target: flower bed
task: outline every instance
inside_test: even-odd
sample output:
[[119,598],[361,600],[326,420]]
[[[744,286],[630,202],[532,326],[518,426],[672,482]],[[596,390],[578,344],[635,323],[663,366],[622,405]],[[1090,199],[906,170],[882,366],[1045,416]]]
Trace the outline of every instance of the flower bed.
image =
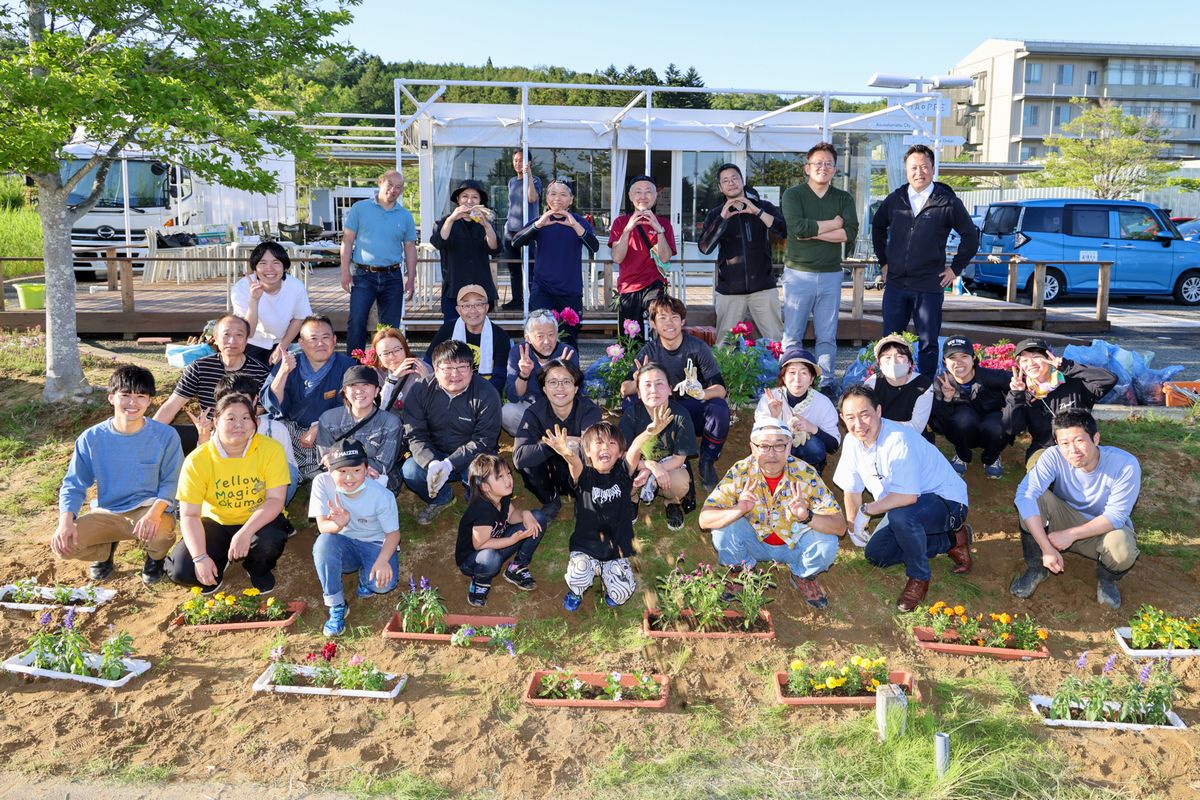
[[721,618],[715,622],[705,623],[704,627],[700,627],[693,612],[687,609],[680,611],[680,618],[672,624],[678,626],[671,629],[662,629],[663,619],[660,614],[646,609],[643,614],[643,633],[650,638],[742,638],[775,639],[776,635],[771,614],[765,610],[760,611],[756,621],[747,629],[744,615],[734,610],[723,610]]
[[559,668],[548,670],[537,670],[532,673],[523,697],[525,702],[534,706],[551,707],[608,708],[665,708],[669,694],[669,677],[660,674],[607,672],[576,672]]
[[1191,618],[1173,617],[1150,605],[1143,605],[1131,620],[1129,627],[1113,629],[1117,642],[1122,651],[1131,657],[1165,658],[1176,657],[1200,657],[1200,617]]
[[[655,638],[707,637],[714,638],[748,637],[770,639],[776,638],[770,613],[763,608],[771,601],[765,592],[775,586],[773,574],[775,565],[753,570],[722,568],[718,571],[709,564],[700,563],[692,572],[680,568],[684,554],[680,554],[672,571],[658,580],[657,588],[657,608],[645,610],[643,617],[643,629],[646,635]],[[728,605],[737,605],[741,610],[729,609]]]
[[86,652],[89,642],[74,626],[76,608],[69,607],[60,626],[53,627],[51,611],[44,612],[39,621],[40,627],[30,639],[26,651],[5,660],[1,666],[8,671],[61,680],[69,680],[112,688],[119,688],[150,668],[150,663],[127,658],[132,654],[133,641],[131,636],[123,631],[114,634],[102,644],[99,653]]
[[962,655],[982,655],[1005,660],[1024,660],[1049,658],[1049,649],[1044,645],[1049,633],[1027,615],[1014,616],[1006,612],[989,614],[990,625],[985,628],[983,614],[970,616],[963,605],[948,605],[941,600],[923,610],[932,623],[929,627],[915,626],[912,631],[919,647],[931,651]]
[[259,590],[251,588],[243,590],[241,595],[218,593],[212,598],[202,597],[200,587],[193,587],[190,598],[179,607],[179,613],[171,622],[172,626],[192,630],[215,632],[287,627],[293,625],[307,606],[303,601],[293,601],[285,605],[273,597],[266,598],[265,602],[261,599]]
[[885,658],[870,659],[857,655],[840,668],[834,660],[827,660],[813,664],[798,659],[792,660],[788,670],[774,673],[774,686],[778,702],[787,705],[836,705],[875,706],[875,691],[881,685],[890,683],[900,686],[905,694],[916,700],[920,699],[913,674],[903,671],[888,671]]
[[[1174,711],[1167,711],[1165,724],[1146,724],[1100,721],[1089,721],[1077,718],[1067,719],[1059,719],[1049,716],[1053,700],[1050,696],[1029,694],[1030,707],[1045,726],[1140,731],[1158,729],[1184,729],[1188,727]],[[1104,704],[1113,714],[1119,713],[1120,704],[1113,701],[1108,701]],[[1082,713],[1083,706],[1075,703],[1072,707],[1074,713]]]
[[1180,682],[1171,674],[1168,661],[1147,662],[1133,678],[1127,674],[1115,674],[1114,669],[1118,656],[1114,654],[1108,657],[1098,675],[1091,674],[1087,666],[1088,654],[1085,650],[1076,662],[1076,673],[1061,682],[1052,696],[1030,695],[1031,708],[1050,726],[1105,728],[1138,730],[1160,727],[1186,727],[1171,708]]
[[472,644],[486,644],[504,648],[510,656],[515,656],[515,634],[516,618],[504,616],[449,614],[436,589],[422,575],[419,585],[410,578],[408,592],[402,595],[394,613],[383,630],[382,637],[414,641],[442,643],[467,648]]
[[5,671],[59,680],[66,680],[108,688],[120,688],[150,669],[150,662],[136,659],[122,658],[119,661],[122,671],[121,678],[110,679],[94,676],[100,672],[105,661],[102,653],[81,653],[84,665],[92,674],[76,674],[59,670],[37,668],[35,664],[36,657],[32,652],[13,656],[0,663]]
[[90,586],[75,588],[61,585],[47,586],[37,585],[35,578],[28,578],[0,587],[0,607],[16,610],[29,610],[34,611],[51,609],[61,607],[73,607],[82,612],[94,612],[97,607],[116,597],[116,591]]
[[399,676],[384,672],[360,655],[354,655],[337,662],[338,648],[336,642],[328,641],[320,651],[309,652],[301,665],[283,661],[284,646],[275,647],[270,654],[272,662],[253,684],[253,691],[264,692],[389,699],[397,696],[407,683],[407,674]]

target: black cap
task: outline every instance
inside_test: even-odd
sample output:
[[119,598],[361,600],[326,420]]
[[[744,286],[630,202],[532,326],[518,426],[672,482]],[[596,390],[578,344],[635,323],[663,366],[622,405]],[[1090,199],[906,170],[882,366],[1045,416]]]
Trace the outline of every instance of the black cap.
[[329,469],[331,470],[343,467],[350,467],[363,465],[368,462],[367,454],[362,444],[357,439],[342,439],[327,453]]
[[1049,344],[1044,339],[1036,338],[1028,338],[1018,343],[1012,355],[1014,359],[1023,353],[1029,351],[1039,351],[1048,355],[1051,351]]
[[947,338],[943,345],[942,357],[944,359],[954,354],[959,353],[966,354],[974,358],[975,356],[973,343],[965,337],[960,335],[956,335]]
[[482,184],[475,180],[467,179],[460,182],[456,188],[451,192],[450,197],[451,202],[457,204],[459,195],[466,189],[472,189],[476,191],[480,194],[480,204],[487,207],[489,200],[488,195]]
[[367,384],[379,387],[379,377],[377,371],[372,367],[364,365],[355,365],[348,368],[343,375],[342,388],[357,384]]
[[649,182],[657,188],[657,183],[653,177],[649,175],[639,175],[631,178],[627,183],[627,189],[632,187],[635,183],[643,181]]

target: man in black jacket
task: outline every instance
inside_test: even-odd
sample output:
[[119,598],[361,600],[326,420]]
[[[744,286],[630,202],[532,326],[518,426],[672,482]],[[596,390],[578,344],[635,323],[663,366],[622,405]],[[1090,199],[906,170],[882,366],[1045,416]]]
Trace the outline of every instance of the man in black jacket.
[[1116,385],[1117,377],[1106,369],[1078,364],[1053,354],[1047,341],[1031,338],[1019,342],[1013,353],[1015,363],[1003,412],[1003,424],[1006,432],[1011,438],[1028,429],[1032,440],[1026,452],[1027,469],[1031,466],[1040,450],[1056,446],[1053,429],[1053,419],[1058,412],[1071,408],[1089,410]]
[[971,341],[961,335],[946,338],[942,353],[945,370],[934,384],[934,400],[931,420],[934,431],[944,436],[956,448],[951,464],[960,475],[965,474],[972,457],[972,448],[982,448],[982,460],[987,477],[997,479],[1003,475],[999,456],[1009,442],[1002,423],[1002,412],[1011,375],[1003,370],[980,367]]
[[473,354],[468,344],[457,340],[447,340],[434,348],[431,357],[434,374],[416,382],[406,395],[402,418],[411,457],[404,461],[401,471],[406,485],[428,504],[416,516],[418,524],[427,525],[453,501],[452,481],[464,479],[471,461],[480,453],[496,453],[501,422],[501,405],[499,393],[485,378],[473,372]]
[[746,188],[739,166],[727,162],[718,168],[717,181],[726,202],[707,213],[698,247],[705,256],[719,247],[716,263],[717,279],[715,302],[718,333],[722,335],[745,318],[748,311],[759,335],[775,341],[782,340],[783,328],[780,302],[772,263],[770,234],[786,240],[787,232],[783,215],[775,205],[760,198],[753,188]]
[[[883,300],[883,334],[904,332],[911,318],[920,342],[918,365],[920,373],[932,375],[936,370],[944,291],[961,273],[978,251],[979,233],[965,207],[949,186],[934,181],[934,153],[930,148],[919,144],[909,148],[904,157],[908,183],[890,194],[875,213],[872,224],[874,250],[880,264],[885,285]],[[951,265],[946,267],[946,241],[952,228],[961,236],[960,245]]]

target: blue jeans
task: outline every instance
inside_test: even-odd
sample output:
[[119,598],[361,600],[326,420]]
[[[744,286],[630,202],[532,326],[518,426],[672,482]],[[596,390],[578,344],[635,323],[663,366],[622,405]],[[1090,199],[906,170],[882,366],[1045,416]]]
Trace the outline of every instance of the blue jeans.
[[968,510],[963,504],[946,500],[935,494],[927,493],[919,496],[916,503],[889,511],[871,537],[865,549],[865,557],[873,564],[884,567],[904,562],[907,577],[927,581],[931,578],[929,559],[948,551],[952,545],[950,533],[957,530],[965,523]]
[[382,589],[370,580],[370,571],[381,551],[380,543],[362,541],[337,534],[322,533],[316,538],[313,549],[314,562],[323,593],[324,604],[329,607],[345,604],[345,598],[342,586],[342,574],[357,572],[359,592],[368,591],[379,594],[390,592],[396,587],[398,580],[398,551],[392,551],[389,561],[392,571],[392,578]]
[[435,497],[431,497],[428,492],[427,475],[427,469],[419,465],[415,458],[411,457],[405,460],[401,468],[401,472],[405,485],[426,503],[432,503],[438,505],[444,505],[450,503],[453,498],[453,482],[458,481],[466,482],[465,475],[456,470],[452,471]]
[[742,564],[752,568],[759,560],[786,564],[792,573],[799,578],[811,578],[828,570],[835,560],[839,545],[839,537],[810,529],[801,535],[795,547],[765,544],[759,540],[751,523],[743,517],[723,528],[714,529],[711,534],[713,545],[718,555],[719,563],[726,566]]
[[911,318],[919,340],[919,350],[917,356],[917,364],[920,374],[934,376],[938,367],[938,342],[942,321],[942,308],[944,300],[944,292],[923,292],[898,288],[886,284],[882,301],[882,335],[905,331]]
[[810,465],[820,473],[825,468],[827,460],[827,449],[823,441],[817,435],[810,435],[804,444],[792,448],[792,454]]
[[[459,565],[460,570],[478,584],[490,584],[491,579],[500,572],[509,558],[513,558],[513,565],[527,566],[531,563],[534,552],[541,542],[545,531],[546,517],[540,510],[535,510],[531,513],[542,527],[542,533],[504,548],[475,550]],[[524,528],[522,523],[510,524],[504,533],[507,537]]]
[[367,341],[366,327],[371,308],[378,301],[378,322],[399,328],[403,314],[405,287],[405,271],[402,265],[388,272],[370,272],[354,267],[347,322],[346,346],[348,354],[357,349],[365,349]]
[[688,396],[673,398],[676,402],[688,412],[694,427],[701,439],[700,456],[702,460],[716,461],[719,457],[728,434],[730,425],[730,411],[727,401],[723,398],[714,398],[704,401]]
[[285,502],[285,507],[291,503],[298,489],[300,481],[300,475],[298,467],[289,463],[289,472],[291,481],[288,487]]
[[833,376],[843,272],[839,269],[835,272],[811,272],[785,267],[783,275],[784,302],[783,306],[784,326],[783,348],[801,347],[810,315],[813,323],[815,343],[814,351],[823,374]]

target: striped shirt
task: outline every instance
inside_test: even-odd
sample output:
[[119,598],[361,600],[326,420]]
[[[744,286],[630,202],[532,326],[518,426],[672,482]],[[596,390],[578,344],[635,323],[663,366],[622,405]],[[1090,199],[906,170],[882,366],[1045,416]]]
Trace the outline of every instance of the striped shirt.
[[240,369],[228,372],[218,353],[195,360],[187,365],[172,393],[198,402],[202,410],[207,411],[216,408],[213,396],[216,385],[226,375],[244,375],[255,381],[256,386],[260,387],[267,380],[270,370],[265,364],[248,355]]

